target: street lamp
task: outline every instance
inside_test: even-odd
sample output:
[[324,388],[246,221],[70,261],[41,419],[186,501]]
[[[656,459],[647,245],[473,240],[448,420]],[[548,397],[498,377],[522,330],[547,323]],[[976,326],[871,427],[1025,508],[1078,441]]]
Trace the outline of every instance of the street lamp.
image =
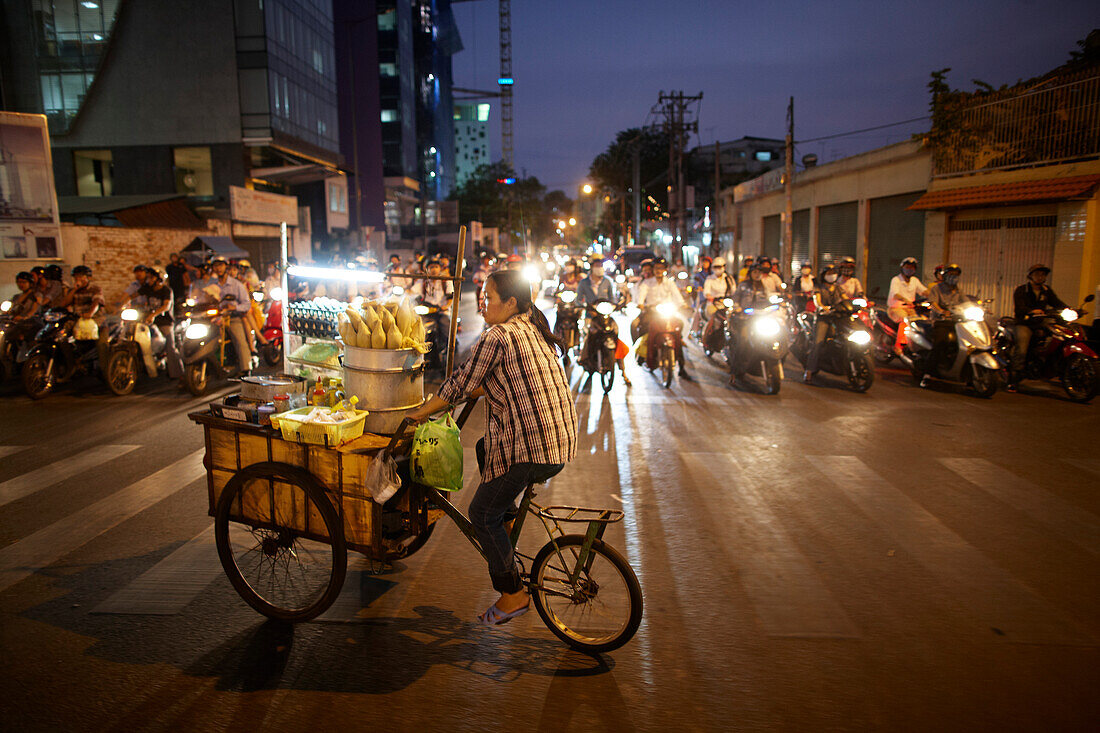
[[578,223],[577,222],[576,218],[572,217],[567,221],[570,226],[574,226]]
[[587,195],[593,193],[593,188],[591,184],[585,183],[582,187],[582,192]]

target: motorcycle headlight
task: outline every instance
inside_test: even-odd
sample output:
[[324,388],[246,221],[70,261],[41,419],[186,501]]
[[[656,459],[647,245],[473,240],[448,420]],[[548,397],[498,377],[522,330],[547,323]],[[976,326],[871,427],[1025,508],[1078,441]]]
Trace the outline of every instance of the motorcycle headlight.
[[134,321],[138,320],[138,310],[131,308],[125,308],[121,313],[121,319],[124,321]]
[[658,304],[655,310],[662,316],[667,318],[676,314],[676,307],[673,303],[667,302]]
[[723,306],[727,309],[732,309],[734,303],[732,299],[728,298],[722,300]]
[[854,331],[848,335],[848,340],[853,343],[859,345],[865,345],[870,343],[871,339],[869,332],[860,330],[861,331]]
[[9,312],[12,306],[12,302],[9,300],[4,300],[0,305],[0,313],[5,313]]
[[766,337],[773,337],[779,334],[780,330],[780,324],[775,318],[765,317],[756,321],[753,326],[754,330],[758,335]]
[[184,303],[186,307],[191,307],[195,305],[195,300],[192,298],[187,298]]
[[217,309],[209,309],[204,312],[208,316],[215,316],[219,313]]
[[258,291],[253,293],[253,299],[258,303],[264,301],[264,294]]
[[564,291],[559,294],[559,296],[563,303],[569,304],[575,301],[577,294],[573,291]]
[[523,269],[524,278],[533,283],[541,283],[542,278],[537,267],[532,266],[528,266]]
[[206,337],[209,332],[209,328],[207,324],[197,323],[189,325],[185,332],[185,338],[191,340],[197,340]]
[[783,302],[783,298],[776,294],[774,294],[769,297],[769,302],[772,304],[778,304]]
[[613,304],[608,302],[601,302],[595,305],[596,312],[604,316],[609,316],[614,312],[615,308]]
[[422,316],[430,313],[430,307],[423,305],[418,305],[413,308],[415,314]]
[[688,277],[688,273],[683,271],[678,273],[677,278],[681,280],[686,280]]
[[863,308],[867,306],[867,302],[866,299],[861,298],[857,298],[852,301],[853,305],[859,308]]
[[1067,322],[1071,322],[1076,321],[1078,317],[1077,313],[1074,309],[1066,308],[1061,313],[1061,318]]
[[979,321],[984,320],[984,310],[978,306],[970,306],[964,309],[963,314],[964,319],[968,321]]
[[620,274],[615,277],[615,282],[619,284],[625,283],[626,281],[626,276],[621,274]]

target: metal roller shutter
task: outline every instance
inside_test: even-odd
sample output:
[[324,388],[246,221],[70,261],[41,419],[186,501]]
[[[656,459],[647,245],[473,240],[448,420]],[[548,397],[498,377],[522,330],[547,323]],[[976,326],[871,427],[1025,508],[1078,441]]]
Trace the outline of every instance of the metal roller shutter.
[[788,270],[783,273],[784,278],[790,277],[792,273],[799,272],[802,263],[810,260],[810,212],[807,208],[793,212],[792,233],[792,260]]
[[1026,280],[1027,267],[1037,262],[1050,263],[1053,259],[1057,217],[1052,215],[1022,217],[955,220],[950,223],[948,257],[963,268],[961,286],[965,292],[983,299],[994,299],[988,311],[997,316],[1013,315],[1012,295],[1015,288]]
[[763,234],[762,251],[754,254],[763,254],[773,258],[779,258],[782,236],[782,229],[780,219],[780,215],[774,215],[763,218]]
[[[921,197],[921,191],[895,196],[874,199],[869,202],[869,217],[867,279],[864,284],[868,293],[877,298],[883,298],[888,294],[890,280],[897,274],[900,261],[908,256],[921,257],[924,247],[924,227],[925,215],[923,211],[906,211],[907,207]],[[922,272],[930,272],[934,264],[922,263]]]
[[818,250],[818,267],[822,268],[831,263],[835,263],[845,256],[856,257],[856,248],[858,209],[858,202],[845,203],[821,207],[819,211]]

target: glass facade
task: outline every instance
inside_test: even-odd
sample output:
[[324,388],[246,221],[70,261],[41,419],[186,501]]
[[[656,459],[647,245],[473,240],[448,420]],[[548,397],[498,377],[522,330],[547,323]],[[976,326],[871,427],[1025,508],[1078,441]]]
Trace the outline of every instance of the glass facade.
[[271,125],[275,129],[328,150],[339,150],[333,18],[331,4],[314,0],[265,0],[264,6],[268,56],[268,79],[271,104]]
[[94,80],[113,28],[119,0],[31,0],[35,38],[35,52],[39,74],[42,109],[48,119],[51,134],[66,133],[78,112],[88,90]]

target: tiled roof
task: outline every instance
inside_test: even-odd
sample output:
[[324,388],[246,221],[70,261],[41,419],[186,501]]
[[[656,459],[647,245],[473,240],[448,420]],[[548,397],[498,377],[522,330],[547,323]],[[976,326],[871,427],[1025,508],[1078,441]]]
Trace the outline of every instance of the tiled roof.
[[907,208],[911,210],[936,209],[950,209],[991,205],[1060,200],[1081,196],[1090,193],[1100,182],[1100,175],[1085,175],[1033,181],[956,188],[927,192]]

